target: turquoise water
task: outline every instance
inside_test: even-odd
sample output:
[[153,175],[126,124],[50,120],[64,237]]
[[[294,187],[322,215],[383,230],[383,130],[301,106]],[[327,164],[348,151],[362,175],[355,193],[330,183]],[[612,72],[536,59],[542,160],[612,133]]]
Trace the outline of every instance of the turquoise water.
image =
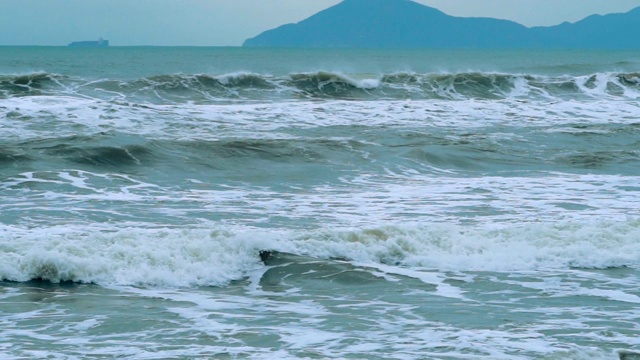
[[640,350],[640,195],[640,54],[636,52],[418,51],[246,49],[236,48],[131,48],[81,49],[46,47],[0,47],[0,240],[0,358],[183,358],[276,359],[616,359],[618,350]]

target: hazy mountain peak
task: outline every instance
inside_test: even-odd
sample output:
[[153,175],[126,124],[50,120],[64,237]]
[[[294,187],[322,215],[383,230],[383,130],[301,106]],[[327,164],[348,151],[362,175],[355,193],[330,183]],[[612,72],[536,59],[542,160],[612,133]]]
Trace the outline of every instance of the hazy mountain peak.
[[566,22],[557,26],[528,28],[512,21],[488,18],[466,18],[450,16],[439,10],[408,0],[345,0],[340,3],[317,13],[295,24],[288,24],[264,32],[245,41],[244,46],[263,47],[334,47],[385,48],[640,48],[640,38],[634,35],[640,33],[640,7],[624,14],[594,15],[573,24]]

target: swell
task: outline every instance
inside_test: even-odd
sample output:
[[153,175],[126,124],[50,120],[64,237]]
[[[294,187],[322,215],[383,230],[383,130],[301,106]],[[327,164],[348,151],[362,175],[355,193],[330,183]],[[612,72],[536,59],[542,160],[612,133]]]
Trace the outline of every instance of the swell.
[[67,145],[58,145],[43,150],[48,155],[56,157],[62,157],[77,164],[82,164],[101,167],[119,167],[135,165],[141,165],[143,161],[151,159],[151,150],[142,145],[110,146],[101,146],[79,147]]
[[140,144],[118,144],[120,140],[116,137],[107,136],[102,134],[91,136],[76,136],[56,137],[34,140],[12,144],[6,144],[0,147],[0,163],[19,165],[25,163],[42,162],[45,167],[56,166],[56,162],[61,160],[82,166],[107,167],[125,167],[135,165],[149,165],[154,157],[154,149],[145,145],[143,139],[139,139]]
[[45,73],[0,76],[0,96],[4,98],[20,96],[52,95],[59,94],[158,103],[203,103],[221,101],[248,101],[300,99],[343,99],[364,100],[387,99],[436,99],[455,100],[468,99],[491,100],[511,98],[560,99],[614,97],[625,99],[637,99],[640,95],[640,73],[599,73],[583,76],[555,76],[475,72],[447,73],[421,73],[402,72],[386,74],[346,74],[335,72],[319,71],[307,73],[293,73],[286,76],[275,76],[251,73],[235,73],[219,75],[197,74],[190,75],[170,74],[127,80],[105,79],[90,80]]
[[[526,171],[536,169],[567,172],[584,170],[598,172],[633,173],[640,162],[637,137],[640,128],[635,124],[607,125],[595,124],[560,128],[556,131],[538,130],[525,134],[530,138],[526,143],[509,134],[501,136],[485,132],[469,133],[462,130],[455,134],[434,130],[429,134],[405,129],[372,128],[362,133],[360,127],[343,128],[334,134],[310,129],[293,136],[281,135],[265,139],[255,134],[244,137],[232,136],[208,140],[195,138],[189,139],[182,135],[174,139],[156,139],[146,136],[114,132],[43,138],[25,141],[6,141],[0,147],[0,164],[18,166],[32,163],[39,167],[62,166],[90,170],[97,168],[148,168],[199,169],[205,171],[229,170],[242,174],[257,168],[271,169],[276,165],[280,171],[321,171],[324,175],[361,172],[409,171],[428,172],[446,170],[467,172],[501,170]],[[345,132],[354,134],[345,138]]]

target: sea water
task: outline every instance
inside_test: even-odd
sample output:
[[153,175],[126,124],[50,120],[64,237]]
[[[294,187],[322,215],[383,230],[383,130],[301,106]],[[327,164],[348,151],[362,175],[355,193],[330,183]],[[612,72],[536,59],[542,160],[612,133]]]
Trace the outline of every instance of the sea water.
[[409,51],[116,47],[100,49],[0,46],[0,358],[273,359],[617,359],[619,350],[640,351],[640,52],[554,51]]

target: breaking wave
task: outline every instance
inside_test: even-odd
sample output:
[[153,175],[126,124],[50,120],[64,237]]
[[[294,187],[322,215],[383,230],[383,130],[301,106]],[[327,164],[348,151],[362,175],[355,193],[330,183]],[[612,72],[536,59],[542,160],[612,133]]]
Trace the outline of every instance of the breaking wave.
[[520,271],[583,268],[595,269],[640,266],[640,221],[630,219],[618,222],[534,224],[488,228],[454,225],[385,226],[365,229],[323,229],[312,231],[274,230],[243,228],[191,229],[123,229],[119,230],[77,229],[58,227],[27,231],[5,226],[0,231],[6,241],[0,242],[0,279],[14,281],[44,280],[54,282],[72,281],[97,284],[189,287],[194,286],[223,286],[232,281],[240,280],[269,264],[267,253],[288,253],[294,260],[298,256],[328,262],[338,259],[360,267],[377,266],[395,267],[401,272],[425,270],[460,271]]
[[7,98],[17,96],[27,96],[44,95],[62,90],[65,86],[61,83],[67,78],[65,76],[43,72],[36,72],[36,73],[17,75],[0,75],[0,98]]
[[511,98],[554,99],[596,98],[607,97],[635,99],[640,98],[640,73],[600,73],[584,76],[552,76],[474,72],[425,74],[406,72],[372,75],[349,75],[336,72],[319,71],[307,73],[293,73],[286,76],[278,76],[250,73],[237,73],[218,75],[197,74],[191,75],[175,74],[154,76],[130,80],[105,79],[89,80],[69,77],[57,74],[39,73],[20,75],[0,75],[0,98],[22,96],[53,95],[61,94],[95,98],[160,103],[180,103],[189,102],[202,103],[224,101],[261,101],[273,99],[351,99],[355,100],[384,99],[440,99],[451,100],[472,99],[487,100]]

